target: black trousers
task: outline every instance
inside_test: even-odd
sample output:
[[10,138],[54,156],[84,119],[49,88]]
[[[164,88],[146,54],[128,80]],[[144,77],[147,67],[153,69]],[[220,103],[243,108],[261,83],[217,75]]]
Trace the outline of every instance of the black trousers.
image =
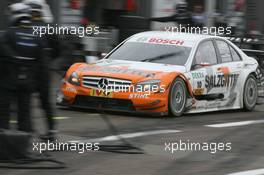
[[54,130],[55,128],[55,122],[53,118],[54,116],[54,114],[52,106],[50,102],[50,82],[51,84],[50,76],[48,71],[44,71],[43,73],[42,71],[41,78],[38,80],[42,80],[38,83],[38,88],[41,104],[43,109],[45,113],[45,116],[47,124],[48,130]]
[[30,107],[31,91],[26,89],[20,88],[16,89],[18,90],[11,90],[3,89],[0,93],[0,128],[5,129],[9,129],[10,127],[9,121],[10,119],[10,108],[11,100],[15,99],[14,100],[15,103],[16,101],[17,107],[17,114],[18,126],[18,130],[27,132],[31,132],[33,131],[32,126],[32,124],[30,112]]
[[10,128],[9,124],[10,116],[10,99],[11,99],[10,97],[11,93],[7,90],[4,88],[0,88],[0,129],[8,129]]
[[33,131],[32,126],[31,114],[29,113],[31,112],[30,108],[31,96],[32,92],[28,90],[24,89],[25,90],[21,89],[17,91],[15,91],[15,93],[17,97],[17,106],[18,126],[18,130],[27,132],[31,132]]

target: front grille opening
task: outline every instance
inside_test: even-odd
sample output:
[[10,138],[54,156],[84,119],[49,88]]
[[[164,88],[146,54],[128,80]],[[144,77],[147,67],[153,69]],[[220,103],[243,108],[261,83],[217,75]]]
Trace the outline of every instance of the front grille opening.
[[100,80],[102,79],[106,79],[108,82],[108,89],[120,88],[129,89],[132,84],[132,81],[123,79],[119,79],[110,77],[104,77],[88,76],[83,76],[82,81],[82,86],[88,88],[99,89],[99,87],[98,85]]
[[100,97],[84,96],[79,95],[79,96],[76,97],[74,105],[75,106],[86,108],[100,109],[110,110],[129,111],[135,111],[135,109],[131,100],[121,99],[116,99]]

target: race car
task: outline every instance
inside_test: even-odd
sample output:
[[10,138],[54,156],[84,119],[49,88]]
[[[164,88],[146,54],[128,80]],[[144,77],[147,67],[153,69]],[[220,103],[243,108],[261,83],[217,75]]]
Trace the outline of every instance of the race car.
[[224,38],[215,36],[181,33],[170,33],[163,31],[153,31],[135,34],[120,44],[102,59],[90,64],[84,63],[77,63],[71,66],[63,79],[57,99],[57,104],[72,107],[90,108],[100,110],[107,110],[150,113],[153,114],[180,116],[186,113],[196,113],[223,110],[244,108],[245,110],[252,111],[256,105],[259,93],[258,91],[259,79],[258,63],[254,58],[247,56],[244,52],[231,42]]

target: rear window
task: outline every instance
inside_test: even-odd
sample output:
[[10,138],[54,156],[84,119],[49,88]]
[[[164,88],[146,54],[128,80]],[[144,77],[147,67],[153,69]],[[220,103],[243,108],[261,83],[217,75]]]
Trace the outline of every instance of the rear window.
[[232,62],[232,58],[229,46],[226,42],[218,40],[217,39],[216,43],[219,50],[220,57],[223,63],[228,62]]
[[241,58],[240,57],[233,47],[230,46],[231,53],[232,55],[233,61],[241,61]]

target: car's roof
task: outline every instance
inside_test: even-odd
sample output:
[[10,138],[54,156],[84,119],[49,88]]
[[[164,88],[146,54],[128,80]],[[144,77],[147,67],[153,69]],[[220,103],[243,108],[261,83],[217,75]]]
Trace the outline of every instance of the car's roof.
[[163,31],[149,31],[147,32],[142,32],[135,35],[133,36],[136,37],[153,37],[166,38],[175,39],[189,41],[196,43],[201,41],[202,40],[210,38],[222,38],[220,37],[216,37],[216,36],[200,34],[184,33],[171,32]]

